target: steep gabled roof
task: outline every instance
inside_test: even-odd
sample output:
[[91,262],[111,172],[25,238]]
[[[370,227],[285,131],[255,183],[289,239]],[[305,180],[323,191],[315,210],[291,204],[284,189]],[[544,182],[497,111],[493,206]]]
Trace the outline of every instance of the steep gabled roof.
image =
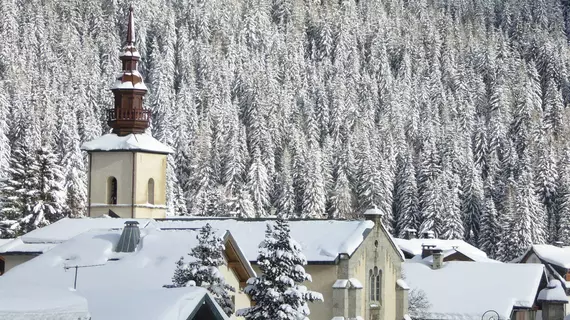
[[535,253],[539,259],[547,263],[560,267],[564,269],[570,269],[570,247],[558,247],[553,245],[542,244],[538,245],[534,245],[529,248],[526,253],[519,258],[512,262],[524,262],[527,260],[531,253]]

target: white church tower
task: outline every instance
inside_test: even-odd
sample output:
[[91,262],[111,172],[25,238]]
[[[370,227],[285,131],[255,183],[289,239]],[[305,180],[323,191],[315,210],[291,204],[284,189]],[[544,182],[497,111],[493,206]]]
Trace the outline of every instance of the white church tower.
[[88,216],[93,217],[105,215],[124,218],[164,218],[166,214],[166,175],[167,155],[173,150],[144,132],[149,126],[151,111],[143,107],[143,98],[147,90],[137,66],[140,56],[134,44],[135,40],[133,14],[134,9],[130,8],[128,23],[126,44],[120,56],[122,68],[111,90],[114,96],[114,108],[107,109],[108,123],[113,128],[113,132],[83,144],[81,148],[89,153],[88,186]]

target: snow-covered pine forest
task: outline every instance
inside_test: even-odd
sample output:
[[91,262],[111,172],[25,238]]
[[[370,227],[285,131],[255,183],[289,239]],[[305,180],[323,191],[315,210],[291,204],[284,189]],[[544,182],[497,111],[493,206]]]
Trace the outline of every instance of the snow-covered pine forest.
[[[494,256],[511,259],[532,243],[561,241],[570,245],[570,159],[568,138],[570,1],[534,0],[140,0],[134,2],[138,48],[142,56],[142,72],[149,88],[145,104],[153,110],[152,135],[177,150],[169,159],[168,201],[170,214],[254,217],[267,216],[353,218],[374,205],[385,213],[385,225],[397,236],[406,229],[433,230],[442,238],[464,238]],[[0,0],[0,162],[2,214],[1,220],[20,221],[20,233],[65,215],[79,216],[86,210],[86,155],[80,151],[81,143],[108,132],[105,109],[112,107],[111,81],[119,68],[118,53],[124,39],[128,1],[118,0]],[[2,235],[15,235],[18,227]]]

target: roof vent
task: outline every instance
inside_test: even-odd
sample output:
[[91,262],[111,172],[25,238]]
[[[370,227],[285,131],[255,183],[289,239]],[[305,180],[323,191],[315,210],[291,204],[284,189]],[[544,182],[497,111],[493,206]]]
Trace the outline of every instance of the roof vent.
[[123,230],[115,251],[118,252],[134,252],[137,246],[140,241],[140,232],[137,221],[127,221]]

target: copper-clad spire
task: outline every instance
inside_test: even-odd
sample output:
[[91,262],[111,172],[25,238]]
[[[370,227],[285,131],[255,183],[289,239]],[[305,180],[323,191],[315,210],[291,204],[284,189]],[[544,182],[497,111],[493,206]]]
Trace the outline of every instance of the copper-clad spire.
[[125,47],[119,56],[122,63],[122,71],[117,75],[115,83],[111,90],[114,95],[115,101],[113,109],[108,109],[108,123],[113,129],[113,133],[123,136],[133,133],[143,133],[149,125],[150,114],[150,110],[143,108],[143,98],[147,90],[141,74],[137,70],[137,66],[140,56],[134,44],[135,40],[133,7],[131,5],[129,12]]
[[133,12],[134,10],[132,4],[129,8],[128,28],[127,31],[127,46],[132,45],[134,45],[135,39],[134,19],[134,15]]

